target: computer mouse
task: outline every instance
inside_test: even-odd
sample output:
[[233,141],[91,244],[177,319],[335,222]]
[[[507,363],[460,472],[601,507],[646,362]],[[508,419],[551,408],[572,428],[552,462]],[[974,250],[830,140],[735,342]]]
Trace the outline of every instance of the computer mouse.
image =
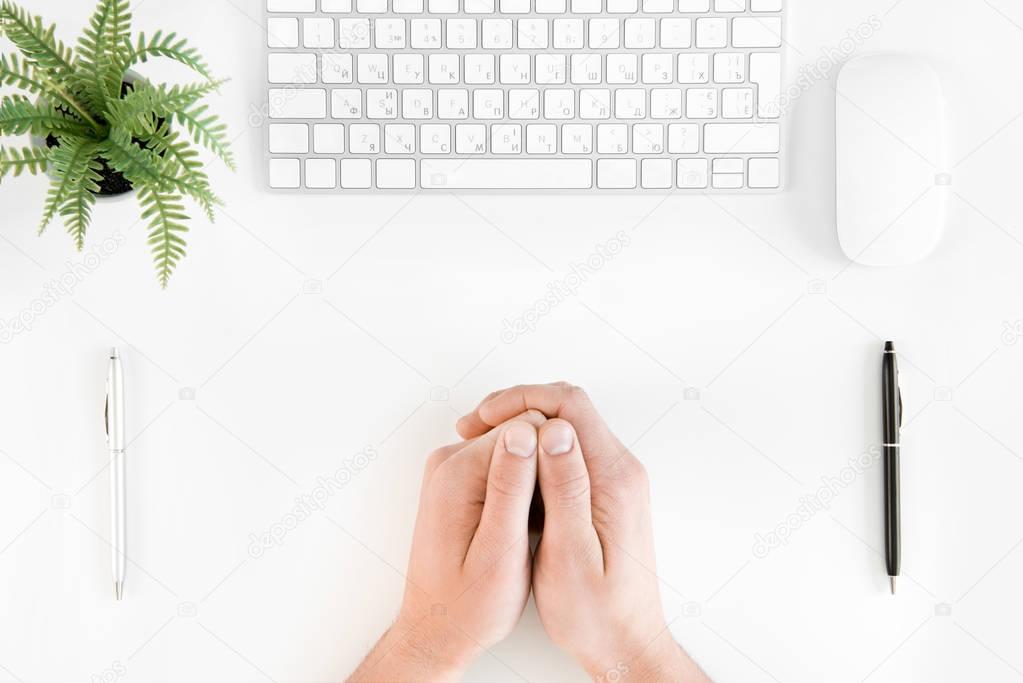
[[874,266],[896,266],[917,263],[929,255],[939,243],[945,227],[950,176],[946,173],[948,148],[945,100],[938,75],[924,59],[906,54],[876,54],[853,58],[841,69],[836,86],[836,202],[838,238],[843,251],[853,262]]

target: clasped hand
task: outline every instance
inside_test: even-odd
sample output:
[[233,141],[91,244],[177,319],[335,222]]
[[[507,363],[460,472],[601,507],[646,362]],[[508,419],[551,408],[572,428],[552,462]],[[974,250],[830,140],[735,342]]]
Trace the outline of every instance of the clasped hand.
[[[633,681],[708,681],[672,638],[664,618],[656,575],[647,475],[641,463],[615,438],[582,389],[563,383],[514,387],[493,393],[456,424],[464,441],[437,449],[427,457],[403,603],[396,621],[349,680],[354,681],[457,681],[478,653],[506,638],[520,618],[532,588],[539,616],[550,638],[577,660],[595,681],[620,680],[625,673]],[[541,537],[532,554],[528,528],[531,503],[537,486],[546,512]]]

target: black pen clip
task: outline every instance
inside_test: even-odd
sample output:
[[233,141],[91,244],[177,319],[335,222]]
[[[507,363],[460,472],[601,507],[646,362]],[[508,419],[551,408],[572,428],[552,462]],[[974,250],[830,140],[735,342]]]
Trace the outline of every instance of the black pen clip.
[[105,432],[109,442],[109,393],[105,396],[104,413],[104,420]]
[[903,403],[902,399],[901,386],[898,389],[898,425],[901,429],[903,418]]

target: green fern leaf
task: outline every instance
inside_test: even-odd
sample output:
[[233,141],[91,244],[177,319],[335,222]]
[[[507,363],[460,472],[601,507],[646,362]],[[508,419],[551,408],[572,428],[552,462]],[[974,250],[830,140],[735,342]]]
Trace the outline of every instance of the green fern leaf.
[[126,0],[101,0],[78,41],[78,68],[74,76],[77,89],[95,110],[104,112],[106,101],[119,98],[127,51],[124,44],[131,21],[130,6]]
[[189,47],[185,39],[177,39],[176,33],[172,32],[164,35],[162,31],[157,31],[148,41],[144,33],[140,33],[134,45],[127,38],[125,42],[127,51],[125,57],[125,66],[128,68],[138,63],[144,63],[151,57],[155,56],[169,58],[187,66],[209,80],[214,80],[207,65],[196,49]]
[[6,148],[0,147],[0,180],[10,172],[15,178],[25,172],[33,175],[44,172],[48,165],[50,153],[48,149],[40,146],[32,146],[20,149],[16,148]]
[[67,199],[61,206],[59,210],[69,234],[73,237],[77,250],[81,251],[84,246],[84,238],[91,220],[91,210],[96,200],[96,196],[100,189],[100,182],[102,178],[99,172],[103,165],[94,157],[90,157],[85,165],[82,174],[75,177],[67,192]]
[[80,137],[89,137],[93,131],[85,124],[43,101],[35,103],[20,95],[14,95],[0,101],[0,135],[19,135],[27,133],[41,137],[49,134]]
[[82,182],[82,178],[92,166],[96,159],[99,144],[88,140],[72,138],[60,138],[60,144],[51,149],[50,159],[54,172],[54,176],[44,204],[43,214],[38,231],[42,233],[61,207],[68,201],[73,188]]
[[184,255],[186,243],[183,236],[188,230],[185,224],[188,218],[184,211],[180,195],[157,187],[143,185],[136,187],[143,220],[147,220],[149,226],[148,243],[151,247],[157,271],[157,275],[162,287],[166,288],[170,277],[177,264]]
[[0,4],[0,24],[3,28],[3,32],[25,56],[26,60],[49,72],[52,78],[61,79],[72,71],[73,52],[54,36],[55,25],[44,27],[41,17],[31,15],[25,10],[9,0],[3,0]]
[[34,94],[43,95],[48,95],[47,83],[35,70],[31,62],[20,59],[17,54],[9,56],[0,55],[0,84],[20,88]]
[[157,86],[139,85],[121,99],[109,102],[109,121],[114,124],[123,126],[136,133],[155,133],[156,118],[168,119],[176,112],[188,109],[206,95],[218,89],[224,80],[196,84],[167,86],[161,84]]
[[149,149],[143,148],[133,142],[130,133],[122,128],[115,127],[111,129],[109,137],[102,144],[101,154],[113,168],[119,171],[135,186],[147,185],[162,190],[169,190],[171,183],[164,173],[164,162],[156,153]]
[[175,183],[180,191],[192,197],[201,207],[211,222],[215,221],[214,206],[224,203],[211,191],[207,174],[203,170],[203,164],[199,159],[199,154],[186,140],[180,139],[177,131],[171,131],[165,122],[151,135],[142,135],[141,139],[163,158],[172,161],[178,168],[177,178]]
[[235,170],[235,164],[226,134],[226,125],[220,122],[215,115],[204,116],[208,106],[203,104],[190,109],[178,111],[176,115],[178,122],[185,126],[195,141],[215,153],[230,169]]

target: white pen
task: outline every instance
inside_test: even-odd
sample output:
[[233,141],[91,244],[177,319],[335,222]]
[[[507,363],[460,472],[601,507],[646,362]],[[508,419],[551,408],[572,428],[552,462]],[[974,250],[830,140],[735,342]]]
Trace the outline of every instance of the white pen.
[[113,576],[116,599],[122,599],[126,565],[126,500],[125,467],[124,389],[122,364],[116,347],[111,349],[107,377],[105,418],[108,446],[110,454],[111,531],[112,563]]

